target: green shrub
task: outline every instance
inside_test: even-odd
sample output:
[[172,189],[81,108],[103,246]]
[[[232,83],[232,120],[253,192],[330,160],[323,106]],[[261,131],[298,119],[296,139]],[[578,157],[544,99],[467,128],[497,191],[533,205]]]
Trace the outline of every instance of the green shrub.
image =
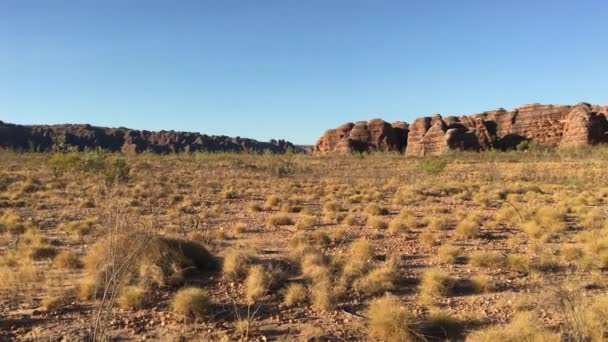
[[418,162],[416,166],[419,171],[432,175],[437,175],[444,171],[448,164],[447,160],[437,159],[425,159]]
[[129,180],[130,167],[124,159],[115,159],[107,168],[105,172],[105,179],[108,184],[116,183],[125,182]]

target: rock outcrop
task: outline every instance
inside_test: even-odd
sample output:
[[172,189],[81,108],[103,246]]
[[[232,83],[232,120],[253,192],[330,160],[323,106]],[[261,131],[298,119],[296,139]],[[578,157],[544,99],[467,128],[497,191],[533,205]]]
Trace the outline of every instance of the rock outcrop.
[[355,123],[347,123],[335,129],[329,130],[319,139],[315,146],[314,152],[327,152],[332,151],[342,153],[381,151],[385,152],[392,151],[403,152],[407,143],[409,129],[409,125],[403,122],[397,122],[390,124],[380,119],[374,119],[368,122],[362,121]]
[[324,153],[331,152],[344,153],[374,151],[396,151],[415,156],[444,154],[451,150],[472,150],[477,151],[495,149],[505,150],[513,149],[523,141],[532,141],[541,145],[563,147],[608,143],[608,107],[595,106],[585,103],[580,103],[574,106],[559,106],[535,104],[526,105],[511,111],[500,109],[467,116],[449,116],[445,118],[438,114],[428,117],[417,118],[411,125],[401,122],[391,125],[379,119],[355,124],[350,123],[333,130],[329,130],[320,138],[315,146],[315,153]]
[[80,150],[93,149],[101,149],[113,152],[134,153],[148,152],[161,154],[204,151],[208,152],[285,153],[289,150],[298,153],[306,152],[305,148],[300,147],[283,140],[272,140],[268,142],[261,142],[251,139],[237,137],[213,136],[197,133],[170,131],[164,131],[156,132],[133,130],[125,128],[113,128],[97,127],[89,125],[35,125],[31,126],[10,124],[0,121],[0,148],[27,151],[46,152],[60,146],[71,146]]

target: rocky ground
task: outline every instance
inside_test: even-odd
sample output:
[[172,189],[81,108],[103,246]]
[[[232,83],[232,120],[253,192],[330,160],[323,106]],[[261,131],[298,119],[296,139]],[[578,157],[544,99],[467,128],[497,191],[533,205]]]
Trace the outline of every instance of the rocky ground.
[[[85,340],[94,334],[125,340],[275,341],[290,340],[348,341],[365,340],[463,340],[484,341],[513,332],[515,318],[527,314],[535,331],[524,331],[545,340],[603,340],[608,317],[607,286],[608,251],[606,149],[591,148],[575,150],[456,154],[432,159],[407,158],[397,153],[346,156],[201,154],[120,156],[91,153],[49,154],[18,154],[3,152],[0,160],[0,340]],[[179,292],[192,288],[204,290],[206,298],[197,312],[194,297],[188,297],[186,312],[176,303]],[[371,309],[372,303],[387,296],[403,315]]]

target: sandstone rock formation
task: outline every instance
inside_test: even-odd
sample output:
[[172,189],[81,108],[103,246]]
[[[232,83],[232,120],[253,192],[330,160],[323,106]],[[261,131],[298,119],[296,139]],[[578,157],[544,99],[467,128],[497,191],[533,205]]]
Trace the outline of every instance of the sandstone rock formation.
[[155,132],[134,130],[123,128],[109,128],[86,125],[39,125],[31,126],[8,124],[0,121],[0,148],[27,151],[47,152],[58,146],[72,146],[80,150],[100,148],[112,152],[137,153],[146,152],[165,154],[170,153],[205,151],[211,152],[284,153],[290,150],[297,153],[305,152],[305,149],[283,140],[272,140],[268,142],[261,142],[251,139],[237,137],[217,136],[186,132],[166,131]]
[[377,151],[397,151],[414,156],[443,154],[451,150],[483,150],[498,149],[505,150],[514,148],[523,141],[529,140],[542,145],[565,147],[604,143],[608,143],[608,107],[593,106],[586,103],[580,103],[574,106],[561,106],[534,104],[526,105],[510,111],[501,108],[497,110],[461,117],[449,116],[445,118],[438,114],[428,117],[417,118],[411,125],[401,122],[391,125],[379,119],[375,119],[367,123],[361,122],[356,124],[350,123],[333,130],[328,131],[320,138],[315,146],[315,153],[337,152],[342,153]]
[[315,146],[314,152],[325,152],[334,151],[340,153],[365,152],[376,151],[396,151],[403,152],[407,142],[409,127],[405,122],[397,122],[390,124],[380,119],[374,119],[368,122],[363,121],[355,123],[347,123],[335,129],[329,130],[320,138]]

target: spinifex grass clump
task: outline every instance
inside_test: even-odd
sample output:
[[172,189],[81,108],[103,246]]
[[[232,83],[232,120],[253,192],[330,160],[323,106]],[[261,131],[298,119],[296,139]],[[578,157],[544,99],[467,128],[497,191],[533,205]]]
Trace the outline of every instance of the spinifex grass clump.
[[163,237],[151,234],[135,234],[122,234],[105,238],[93,245],[83,260],[86,277],[81,286],[81,297],[97,297],[108,291],[118,292],[123,285],[136,284],[146,287],[183,284],[187,271],[195,269],[201,271],[215,268],[215,261],[211,254],[201,245],[192,241]]

